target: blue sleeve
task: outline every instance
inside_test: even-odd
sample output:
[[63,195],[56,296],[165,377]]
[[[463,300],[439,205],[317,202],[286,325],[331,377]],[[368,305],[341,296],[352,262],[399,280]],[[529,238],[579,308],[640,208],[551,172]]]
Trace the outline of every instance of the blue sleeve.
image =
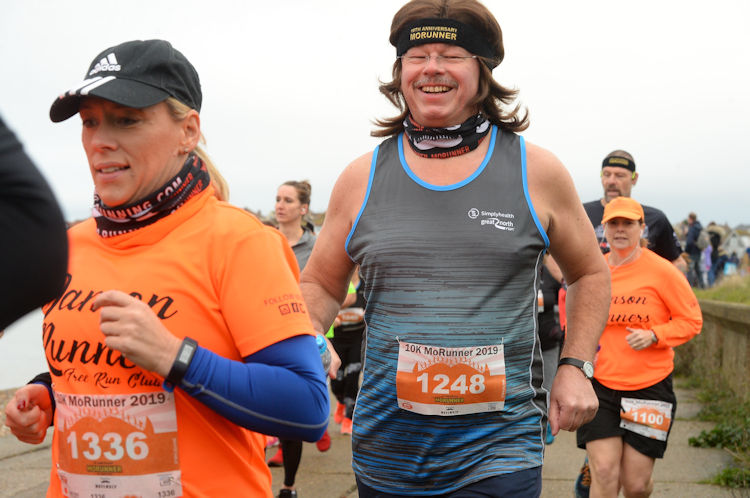
[[244,363],[228,359],[199,346],[180,387],[193,397],[234,423],[251,430],[288,439],[299,439],[312,442],[319,440],[327,427],[329,414],[329,399],[326,379],[314,335],[300,335],[278,342],[244,358]]

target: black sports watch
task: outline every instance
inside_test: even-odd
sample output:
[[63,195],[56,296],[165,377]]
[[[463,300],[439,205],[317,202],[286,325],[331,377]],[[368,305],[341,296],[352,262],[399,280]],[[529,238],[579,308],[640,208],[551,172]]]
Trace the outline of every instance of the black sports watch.
[[574,366],[580,368],[583,373],[587,379],[591,380],[594,375],[594,367],[592,363],[588,361],[585,361],[570,357],[566,357],[560,359],[558,363],[558,367],[565,364]]
[[173,386],[179,386],[189,367],[195,353],[198,347],[198,343],[194,340],[188,337],[185,337],[182,342],[172,366],[165,380]]

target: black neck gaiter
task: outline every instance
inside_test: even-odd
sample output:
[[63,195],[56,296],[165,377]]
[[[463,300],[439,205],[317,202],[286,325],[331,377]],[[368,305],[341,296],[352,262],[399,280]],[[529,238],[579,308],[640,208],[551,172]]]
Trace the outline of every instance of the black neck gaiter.
[[188,157],[179,173],[148,197],[137,202],[124,206],[110,207],[105,205],[97,193],[94,194],[94,203],[93,212],[99,236],[106,238],[130,232],[149,225],[168,215],[183,205],[186,201],[206,188],[211,183],[207,168],[200,158],[192,154]]
[[437,128],[423,127],[414,122],[410,114],[404,121],[405,132],[412,150],[418,155],[422,157],[442,159],[458,156],[476,149],[483,139],[489,132],[491,127],[489,121],[483,114],[479,113],[459,125],[443,128]]

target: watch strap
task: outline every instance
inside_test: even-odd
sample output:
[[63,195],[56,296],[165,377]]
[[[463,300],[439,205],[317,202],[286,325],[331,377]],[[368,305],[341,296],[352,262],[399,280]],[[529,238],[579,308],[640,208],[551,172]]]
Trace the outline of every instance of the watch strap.
[[588,363],[590,366],[590,363],[576,358],[568,357],[564,357],[559,359],[558,363],[558,367],[562,365],[569,365],[574,366],[580,369],[584,374],[587,378],[591,379],[592,377],[587,371],[585,367]]
[[198,343],[194,340],[188,337],[185,337],[181,344],[175,359],[166,378],[166,382],[174,386],[180,385],[189,367],[195,353],[198,347]]

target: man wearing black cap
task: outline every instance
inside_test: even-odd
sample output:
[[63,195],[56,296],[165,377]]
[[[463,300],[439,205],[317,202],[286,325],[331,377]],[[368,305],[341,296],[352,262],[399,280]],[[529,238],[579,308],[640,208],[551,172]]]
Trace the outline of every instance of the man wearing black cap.
[[[367,335],[362,386],[354,412],[353,461],[360,497],[448,495],[458,492],[474,496],[537,496],[541,491],[541,470],[547,414],[554,434],[560,429],[573,430],[595,415],[597,404],[591,383],[591,362],[607,315],[610,277],[567,170],[552,153],[526,142],[517,134],[528,126],[527,117],[514,102],[516,91],[502,87],[491,75],[504,57],[501,29],[492,14],[476,0],[412,0],[399,10],[392,21],[390,41],[396,50],[392,81],[381,85],[380,90],[399,110],[399,116],[378,121],[374,136],[387,137],[375,150],[360,157],[345,169],[334,188],[324,225],[300,282],[315,327],[325,331],[337,313],[355,264],[359,264],[365,283]],[[542,387],[542,360],[536,329],[537,275],[547,246],[569,282],[569,333],[547,407],[547,393]]]
[[[585,203],[584,208],[595,230],[596,235],[603,253],[609,252],[608,242],[604,239],[604,231],[601,221],[605,205],[610,201],[618,196],[631,197],[631,190],[637,183],[638,175],[633,157],[628,152],[621,150],[615,150],[607,155],[603,160],[601,172],[601,180],[604,192],[603,198]],[[687,271],[687,265],[681,255],[682,251],[680,243],[671,224],[664,213],[659,209],[646,205],[642,205],[645,215],[646,228],[643,235],[649,242],[648,248],[670,261],[684,273]]]

